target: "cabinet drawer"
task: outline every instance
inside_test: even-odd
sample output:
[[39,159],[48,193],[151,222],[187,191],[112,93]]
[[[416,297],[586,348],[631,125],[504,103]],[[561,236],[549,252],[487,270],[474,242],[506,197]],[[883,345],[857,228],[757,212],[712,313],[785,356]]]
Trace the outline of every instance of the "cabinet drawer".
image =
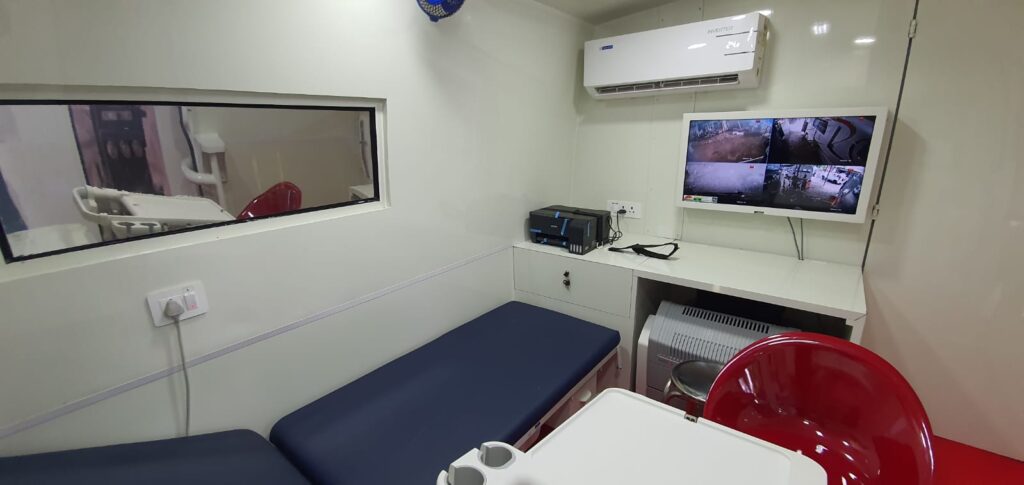
[[632,286],[632,270],[611,265],[589,262],[578,259],[519,248],[514,249],[514,272],[516,289],[621,316],[628,317],[630,297]]

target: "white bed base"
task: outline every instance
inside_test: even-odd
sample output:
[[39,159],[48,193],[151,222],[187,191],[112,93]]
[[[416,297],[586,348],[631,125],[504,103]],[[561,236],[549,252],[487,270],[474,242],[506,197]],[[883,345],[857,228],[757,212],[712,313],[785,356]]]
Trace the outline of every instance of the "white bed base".
[[[545,423],[555,427],[565,421],[606,388],[615,387],[607,384],[618,382],[618,374],[622,371],[623,367],[617,347],[611,352],[577,384],[522,437],[514,445],[517,449],[525,451],[537,441],[541,428]],[[608,376],[607,372],[613,372],[613,376]]]

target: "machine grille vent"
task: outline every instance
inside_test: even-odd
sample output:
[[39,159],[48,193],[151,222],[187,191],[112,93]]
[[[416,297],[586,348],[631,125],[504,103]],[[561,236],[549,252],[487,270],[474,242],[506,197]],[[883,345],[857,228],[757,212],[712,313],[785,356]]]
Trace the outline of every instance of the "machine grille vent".
[[744,347],[763,337],[794,330],[794,329],[686,305],[681,305],[666,301],[661,304],[657,315],[650,317],[656,320],[651,335],[651,346],[652,354],[665,365],[671,365],[682,361],[698,359],[724,363],[728,361]]
[[678,332],[673,334],[668,359],[676,363],[688,360],[700,359],[723,363],[729,360],[739,349],[733,346]]
[[674,89],[680,89],[717,86],[734,85],[739,83],[739,74],[730,74],[728,75],[720,75],[695,78],[677,79],[653,82],[647,82],[612,86],[598,87],[596,90],[599,95],[611,95]]
[[724,325],[730,326],[759,333],[764,336],[768,336],[771,325],[762,322],[698,308],[690,306],[683,306],[681,314],[699,319],[703,319]]

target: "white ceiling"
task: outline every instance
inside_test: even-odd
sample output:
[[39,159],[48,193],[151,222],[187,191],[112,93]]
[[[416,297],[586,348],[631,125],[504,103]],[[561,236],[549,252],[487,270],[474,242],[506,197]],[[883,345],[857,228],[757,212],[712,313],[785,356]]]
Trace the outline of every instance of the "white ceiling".
[[674,0],[536,0],[539,2],[550,6],[593,24],[598,24],[633,13],[668,3]]

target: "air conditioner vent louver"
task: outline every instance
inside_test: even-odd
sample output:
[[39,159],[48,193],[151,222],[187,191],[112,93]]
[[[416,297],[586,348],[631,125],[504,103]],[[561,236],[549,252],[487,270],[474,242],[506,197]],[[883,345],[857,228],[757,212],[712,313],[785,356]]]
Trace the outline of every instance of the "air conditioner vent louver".
[[646,92],[669,89],[689,88],[734,85],[739,83],[739,76],[735,74],[714,76],[696,78],[671,80],[612,86],[601,87],[597,88],[598,94],[603,95]]

